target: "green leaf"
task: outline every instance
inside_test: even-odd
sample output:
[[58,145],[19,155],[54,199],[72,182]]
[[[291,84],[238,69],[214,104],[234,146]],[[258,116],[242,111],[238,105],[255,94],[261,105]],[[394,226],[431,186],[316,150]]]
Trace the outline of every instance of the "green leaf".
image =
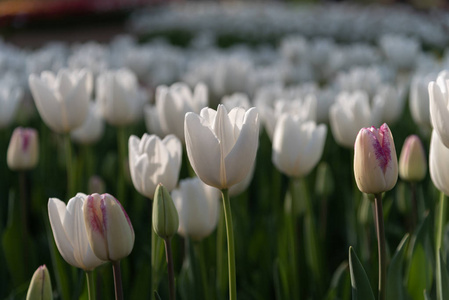
[[364,269],[355,252],[351,246],[349,249],[349,263],[351,280],[352,292],[352,300],[375,300],[372,289],[370,285],[369,280]]
[[345,299],[349,299],[349,286],[350,280],[348,270],[348,261],[343,261],[335,271],[332,277],[329,290],[328,291],[325,299],[328,300]]
[[[437,273],[436,280],[439,280],[440,282],[437,286],[437,299],[440,300],[449,300],[449,278],[446,266],[446,264],[443,259],[441,250],[440,248],[439,254],[439,258],[437,261]],[[440,287],[439,291],[438,287]]]
[[386,293],[386,299],[394,299],[399,300],[404,299],[403,271],[403,266],[404,256],[409,240],[409,234],[406,234],[401,241],[391,261],[388,269],[387,280],[388,283]]

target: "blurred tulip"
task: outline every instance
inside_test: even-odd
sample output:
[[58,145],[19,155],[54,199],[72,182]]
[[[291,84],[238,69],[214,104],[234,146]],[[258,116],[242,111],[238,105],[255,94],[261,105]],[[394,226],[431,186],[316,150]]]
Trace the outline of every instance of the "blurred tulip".
[[228,111],[235,107],[241,107],[247,110],[251,107],[251,104],[247,94],[243,93],[235,93],[229,96],[224,96],[221,101]]
[[7,153],[7,161],[8,167],[12,170],[24,170],[33,169],[36,165],[38,161],[39,155],[39,147],[38,132],[33,128],[27,128],[17,127],[13,132],[8,148]]
[[105,183],[103,179],[99,176],[98,175],[94,175],[90,177],[88,183],[88,188],[89,194],[91,194],[96,193],[101,194],[105,192]]
[[83,124],[79,127],[71,132],[71,138],[75,141],[82,144],[91,144],[96,142],[103,136],[104,130],[104,123],[99,111],[97,103],[91,102],[89,104],[89,108],[87,116]]
[[400,155],[399,162],[399,175],[403,180],[415,182],[420,181],[424,179],[427,171],[427,160],[423,146],[418,136],[416,135],[410,135],[405,141]]
[[170,195],[168,191],[162,184],[158,184],[156,188],[154,197],[153,206],[153,217],[152,215],[153,224],[152,225],[155,232],[158,236],[164,239],[168,239],[172,237],[177,231],[179,226],[179,219],[177,210]]
[[48,202],[48,212],[51,226],[56,245],[61,255],[67,263],[75,267],[80,268],[86,271],[90,271],[104,263],[94,253],[89,242],[85,224],[84,214],[83,213],[84,207],[83,205],[86,201],[87,195],[79,193],[76,196],[70,199],[67,205],[57,198],[50,198]]
[[173,134],[180,139],[181,142],[184,143],[184,118],[186,113],[189,112],[199,113],[203,107],[208,106],[208,91],[207,86],[202,83],[198,83],[195,87],[193,94],[189,87],[184,83],[179,82],[174,84],[169,87],[165,86],[159,86],[156,91],[156,106],[162,131],[166,134]]
[[0,129],[9,126],[14,119],[23,95],[23,90],[15,83],[11,80],[0,80]]
[[178,213],[179,219],[179,224],[178,233],[185,237],[190,237],[195,240],[201,240],[210,235],[217,225],[219,214],[219,205],[220,195],[219,190],[203,183],[198,177],[181,180],[178,189],[173,190],[172,197]]
[[298,118],[285,113],[279,120],[274,132],[273,141],[273,145],[272,160],[275,166],[282,172],[293,177],[301,177],[305,176],[314,168],[321,158],[323,152],[327,131],[326,125],[322,124],[317,126],[316,123],[311,121],[303,122]]
[[357,136],[355,143],[354,158],[354,173],[357,185],[360,191],[370,194],[378,194],[392,189],[396,185],[398,174],[398,165],[395,147],[393,137],[387,124],[384,124],[378,129],[374,127],[368,128],[362,128]]
[[152,199],[154,195],[157,184],[161,183],[170,191],[177,186],[182,157],[182,146],[178,138],[173,135],[168,135],[162,141],[157,135],[152,135],[144,134],[141,139],[133,135],[129,139],[129,165],[132,181],[137,191],[146,197]]
[[114,70],[102,72],[97,78],[96,85],[97,99],[101,115],[108,123],[114,126],[121,126],[130,124],[136,121],[142,113],[143,109],[142,95],[139,94],[138,84],[136,76],[130,71],[126,69],[120,69],[118,70]]
[[130,220],[126,212],[118,200],[111,195],[107,194],[93,194],[88,196],[83,206],[84,218],[88,239],[93,251],[98,258],[105,261],[111,261],[115,262],[124,258],[130,254],[134,246],[135,234]]
[[338,95],[336,102],[330,107],[330,123],[333,136],[337,143],[344,147],[351,148],[354,146],[354,142],[360,129],[361,128],[369,126],[377,126],[380,121],[383,108],[381,104],[377,102],[371,108],[369,102],[368,95],[362,91],[358,91],[351,93],[343,92]]
[[42,264],[34,273],[29,286],[26,298],[26,300],[53,300],[53,295],[51,282],[50,275],[46,266]]
[[442,192],[447,196],[449,196],[449,168],[447,167],[449,163],[449,149],[442,142],[440,138],[435,129],[434,129],[432,133],[431,141],[430,145],[429,164],[429,169],[432,181],[435,186]]
[[82,125],[87,116],[90,96],[92,92],[92,74],[85,70],[73,71],[65,69],[61,69],[57,74],[47,71],[42,72],[39,77],[32,73],[29,78],[29,85],[37,108],[43,120],[50,129],[59,133],[66,133]]
[[165,137],[166,133],[163,131],[161,126],[159,114],[156,106],[155,106],[148,104],[144,106],[144,119],[147,131],[152,134],[154,134],[160,137]]
[[448,85],[449,77],[449,71],[442,71],[438,76],[436,82],[433,81],[429,83],[428,90],[429,88],[430,107],[430,111],[431,121],[435,132],[439,135],[440,139],[445,146],[449,148],[449,83]]
[[207,184],[220,189],[228,188],[237,183],[245,179],[255,160],[258,146],[259,130],[258,113],[254,107],[245,112],[244,108],[234,108],[228,113],[226,109],[223,105],[219,105],[217,111],[209,108],[202,108],[200,115],[193,113],[187,113],[185,117],[185,132],[187,153],[191,164],[195,172],[201,180]]
[[428,85],[436,76],[435,74],[431,73],[426,75],[415,75],[412,80],[410,88],[410,93],[409,104],[411,115],[414,121],[420,128],[423,127],[427,129],[431,128],[429,97]]

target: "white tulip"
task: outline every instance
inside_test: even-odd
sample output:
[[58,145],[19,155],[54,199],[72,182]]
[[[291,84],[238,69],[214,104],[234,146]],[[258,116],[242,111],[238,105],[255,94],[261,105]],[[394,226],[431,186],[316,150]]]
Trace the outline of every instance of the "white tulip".
[[311,121],[304,122],[296,116],[287,114],[283,114],[277,123],[273,137],[273,145],[272,160],[275,166],[282,172],[293,177],[301,177],[305,176],[314,168],[321,158],[323,152],[327,131],[326,125],[322,124],[317,126],[315,122]]
[[179,220],[179,224],[178,233],[185,237],[190,237],[195,240],[200,240],[210,235],[217,225],[219,215],[220,195],[219,190],[203,183],[198,177],[185,179],[180,181],[179,188],[172,191],[172,198],[178,212]]
[[424,128],[428,130],[431,129],[430,110],[428,85],[435,77],[436,79],[436,74],[430,73],[429,74],[423,75],[418,74],[414,76],[411,82],[410,91],[409,106],[412,118],[417,125]]
[[51,226],[56,245],[62,257],[71,265],[86,271],[91,271],[103,263],[93,252],[88,240],[85,224],[83,210],[83,204],[88,196],[79,192],[76,196],[70,199],[67,205],[57,198],[50,198],[48,204],[48,212]]
[[429,83],[428,90],[429,88],[430,107],[430,111],[431,121],[434,129],[439,136],[443,144],[447,147],[449,147],[449,71],[443,71],[438,75],[436,83],[433,81]]
[[7,152],[7,163],[8,167],[12,170],[29,170],[35,168],[38,162],[39,156],[39,142],[38,133],[36,129],[32,128],[27,128],[17,127],[13,132],[10,141]]
[[449,149],[442,142],[435,128],[432,132],[429,157],[429,169],[432,181],[436,187],[446,195],[449,196],[449,168],[447,167],[449,163]]
[[228,113],[226,109],[223,105],[219,105],[217,111],[209,108],[202,108],[200,115],[193,113],[187,113],[185,117],[185,136],[187,152],[190,162],[194,170],[200,179],[207,184],[220,189],[225,189],[245,179],[253,164],[257,153],[259,132],[258,113],[254,107],[245,112],[244,108],[234,108]]
[[5,80],[0,80],[0,129],[6,127],[10,125],[14,119],[23,95],[23,90],[16,84],[10,80]]
[[29,84],[37,108],[43,120],[49,128],[58,133],[66,133],[82,125],[87,116],[90,97],[92,90],[92,74],[85,69],[78,71],[73,71],[61,69],[56,76],[53,72],[43,71],[39,77],[32,73],[29,78]]
[[129,139],[129,165],[132,181],[137,191],[146,197],[152,199],[157,185],[161,183],[170,191],[177,186],[182,157],[182,147],[181,143],[177,137],[173,135],[168,135],[162,141],[157,135],[152,135],[144,134],[141,139],[133,135]]
[[91,102],[89,104],[89,109],[87,117],[83,124],[79,127],[71,132],[71,137],[73,140],[82,144],[89,144],[97,142],[103,135],[104,131],[104,123],[99,111],[97,103]]

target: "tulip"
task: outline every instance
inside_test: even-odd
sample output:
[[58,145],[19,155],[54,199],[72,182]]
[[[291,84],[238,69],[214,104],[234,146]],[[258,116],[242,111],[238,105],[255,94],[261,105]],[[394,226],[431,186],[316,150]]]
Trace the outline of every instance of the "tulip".
[[248,110],[251,106],[249,99],[247,95],[243,93],[235,93],[230,96],[224,96],[221,101],[228,111],[235,107],[241,107],[245,109],[246,110]]
[[377,125],[380,121],[383,108],[378,101],[371,108],[369,103],[368,94],[362,91],[357,91],[352,93],[343,92],[338,95],[336,102],[330,107],[330,123],[333,136],[337,143],[348,148],[352,148],[358,132],[360,128],[373,125]]
[[83,124],[79,127],[71,132],[71,136],[72,140],[82,144],[91,144],[96,142],[103,136],[104,130],[104,123],[102,118],[101,118],[97,103],[91,102],[89,104],[89,108],[87,116]]
[[316,165],[322,156],[327,130],[326,125],[322,124],[317,126],[314,122],[310,121],[302,123],[300,119],[285,113],[279,120],[274,132],[273,139],[273,145],[272,160],[275,166],[282,172],[290,176],[299,178],[307,175]]
[[23,95],[23,92],[21,88],[11,80],[0,80],[0,129],[9,126],[14,119]]
[[85,194],[79,193],[76,196],[70,199],[67,205],[57,198],[50,198],[48,202],[48,212],[51,226],[56,245],[61,255],[67,263],[75,267],[80,268],[86,271],[91,271],[100,265],[105,263],[95,255],[89,243],[88,236],[86,229],[83,211],[83,205],[87,197]]
[[134,73],[126,69],[120,69],[113,71],[107,71],[100,74],[97,79],[96,84],[97,99],[102,117],[110,124],[114,126],[121,126],[130,124],[136,121],[143,111],[143,105],[142,96],[139,92],[137,79]]
[[393,137],[387,124],[384,123],[379,129],[374,127],[368,128],[362,128],[357,136],[355,143],[354,158],[354,173],[357,185],[360,191],[371,194],[378,194],[392,189],[396,185],[398,174],[398,165],[395,147]]
[[131,221],[119,201],[109,194],[93,194],[88,196],[83,206],[84,218],[88,239],[93,251],[100,260],[116,262],[128,256],[132,250],[134,243],[135,236]]
[[217,225],[219,213],[219,202],[220,194],[217,189],[204,184],[198,177],[181,180],[178,189],[173,190],[172,195],[173,200],[179,215],[179,224],[178,233],[183,236],[192,238],[194,240],[201,240],[210,235]]
[[188,86],[184,83],[175,83],[169,87],[165,86],[159,86],[156,91],[156,106],[162,131],[166,134],[173,134],[177,137],[184,143],[184,117],[187,112],[192,112],[199,113],[202,109],[208,105],[208,92],[207,88],[204,84],[200,83],[196,85],[193,94]]
[[154,134],[160,137],[165,137],[166,133],[162,130],[160,122],[159,114],[156,106],[155,106],[148,104],[144,106],[144,119],[147,131],[152,134]]
[[243,180],[238,183],[234,185],[229,188],[229,196],[231,196],[231,197],[239,195],[245,191],[249,186],[250,185],[253,178],[256,165],[256,163],[254,163],[251,168],[247,175]]
[[168,191],[162,184],[158,184],[155,192],[153,206],[153,219],[152,217],[153,224],[153,228],[156,234],[165,240],[166,239],[170,239],[177,231],[179,226],[179,222],[178,213],[171,197]]
[[257,109],[252,108],[245,112],[244,108],[234,108],[228,113],[226,109],[223,105],[219,105],[217,111],[209,108],[202,108],[200,115],[190,112],[185,115],[185,136],[187,152],[190,162],[194,170],[200,179],[207,184],[220,189],[228,188],[244,179],[250,170],[256,156],[258,144],[258,135],[259,129]]
[[404,145],[401,152],[399,160],[399,176],[404,180],[410,181],[414,182],[423,180],[426,174],[427,168],[427,161],[424,149],[422,143],[417,135],[411,135],[405,140]]
[[429,169],[431,178],[434,185],[442,192],[449,197],[449,168],[447,167],[449,163],[449,148],[446,147],[441,140],[435,128],[432,133],[431,139],[429,159]]
[[129,165],[133,184],[139,193],[151,199],[153,198],[157,184],[161,183],[170,191],[177,186],[182,157],[182,146],[178,138],[173,135],[168,135],[162,141],[157,135],[152,135],[144,134],[141,139],[133,135],[129,139]]
[[39,77],[32,73],[29,78],[29,85],[38,111],[46,125],[52,130],[58,133],[67,133],[83,124],[88,112],[89,101],[92,90],[92,77],[91,73],[85,70],[73,71],[62,69],[56,74],[48,71],[43,71]]
[[431,128],[430,111],[430,104],[428,88],[429,82],[437,76],[432,73],[424,75],[415,75],[412,80],[410,88],[409,108],[410,108],[411,115],[414,121],[420,128],[425,127],[423,128],[427,129]]
[[8,167],[12,170],[26,170],[33,169],[36,165],[38,161],[39,155],[39,150],[38,133],[35,129],[31,128],[25,128],[19,127],[14,130],[8,147],[7,154],[7,161]]
[[449,87],[448,83],[449,77],[449,71],[443,71],[438,75],[436,83],[433,81],[429,83],[428,90],[429,90],[430,106],[430,111],[431,121],[434,129],[439,136],[440,139],[445,146],[449,148]]
[[51,282],[50,275],[46,266],[42,264],[34,273],[27,293],[26,300],[52,300],[53,298],[52,287]]

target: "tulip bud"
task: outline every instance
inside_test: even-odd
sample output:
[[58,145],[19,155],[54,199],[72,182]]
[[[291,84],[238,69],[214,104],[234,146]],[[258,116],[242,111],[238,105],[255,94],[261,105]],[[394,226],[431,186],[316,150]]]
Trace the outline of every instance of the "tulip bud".
[[357,185],[360,191],[371,194],[378,194],[392,189],[396,183],[398,175],[398,163],[392,134],[387,124],[384,123],[378,130],[374,127],[361,129],[358,134],[355,142],[354,161],[354,173]]
[[35,167],[38,161],[38,155],[39,151],[38,146],[38,134],[36,130],[32,128],[23,128],[19,127],[14,130],[11,138],[7,153],[7,161],[8,167],[12,170],[26,170],[31,169]]
[[153,206],[153,228],[157,235],[164,239],[170,238],[176,233],[178,229],[179,223],[178,213],[171,197],[168,191],[162,184],[158,184],[155,192]]
[[422,143],[417,135],[411,135],[405,140],[404,145],[402,149],[399,161],[399,174],[402,179],[408,181],[419,181],[423,180],[426,174],[427,168],[427,162],[425,152]]
[[27,294],[26,300],[49,300],[53,299],[51,282],[49,273],[47,268],[44,264],[35,271],[31,280]]
[[86,228],[89,242],[95,255],[100,259],[104,261],[118,261],[129,255],[133,248],[135,237],[134,231],[130,220],[126,212],[123,208],[119,201],[109,194],[93,194],[88,196],[83,208]]

